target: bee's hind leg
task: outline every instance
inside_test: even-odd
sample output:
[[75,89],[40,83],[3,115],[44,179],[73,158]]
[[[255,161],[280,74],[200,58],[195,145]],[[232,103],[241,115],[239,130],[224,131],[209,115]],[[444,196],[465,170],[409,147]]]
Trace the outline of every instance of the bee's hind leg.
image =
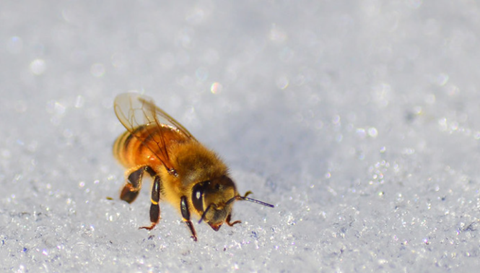
[[128,177],[127,182],[123,188],[119,198],[131,204],[137,197],[142,186],[142,182],[144,173],[147,172],[154,180],[152,187],[151,194],[151,198],[150,217],[151,225],[147,227],[139,227],[142,229],[146,229],[150,230],[154,228],[158,222],[160,218],[160,209],[159,204],[161,192],[161,179],[151,167],[147,166],[143,166],[129,173]]
[[127,177],[127,181],[122,190],[120,194],[120,199],[129,203],[131,203],[135,200],[138,195],[142,185],[142,180],[145,169],[145,166],[143,166],[138,169],[133,171],[127,171],[127,173],[130,172]]
[[142,186],[142,182],[145,171],[149,173],[152,177],[156,175],[152,168],[148,166],[143,166],[134,168],[127,171],[127,181],[122,190],[120,194],[120,199],[129,203],[132,203],[137,197]]

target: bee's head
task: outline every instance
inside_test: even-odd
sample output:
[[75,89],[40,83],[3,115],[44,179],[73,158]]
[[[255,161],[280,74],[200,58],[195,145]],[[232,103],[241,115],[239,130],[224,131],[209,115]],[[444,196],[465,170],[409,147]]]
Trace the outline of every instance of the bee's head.
[[211,180],[198,183],[193,187],[192,194],[192,202],[194,207],[201,216],[200,221],[205,221],[217,232],[230,214],[233,206],[233,202],[238,194],[234,182],[227,176],[222,176]]
[[193,187],[192,194],[192,202],[194,207],[201,216],[199,223],[204,220],[206,222],[217,232],[224,222],[231,226],[241,221],[237,221],[230,223],[230,219],[233,202],[237,200],[253,202],[264,206],[275,207],[272,205],[246,196],[252,193],[249,191],[243,196],[239,195],[233,182],[228,176],[221,176],[221,177],[207,181],[198,183]]

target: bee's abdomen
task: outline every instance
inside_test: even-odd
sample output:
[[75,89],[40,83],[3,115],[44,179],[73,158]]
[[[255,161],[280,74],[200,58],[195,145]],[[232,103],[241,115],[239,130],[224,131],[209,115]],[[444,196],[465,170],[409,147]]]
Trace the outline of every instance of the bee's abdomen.
[[140,136],[143,140],[142,136],[148,137],[149,131],[150,130],[146,130],[145,126],[140,126],[132,132],[127,131],[118,137],[114,143],[113,148],[113,153],[116,158],[120,163],[126,167],[133,167],[139,165],[143,165],[148,158],[148,154],[152,153],[142,142],[142,141],[135,136]]
[[129,146],[130,146],[129,143],[134,137],[131,133],[127,131],[118,137],[114,143],[113,148],[113,153],[115,157],[120,163],[126,167],[129,167],[133,164],[129,164],[129,155],[128,151],[131,150]]
[[142,125],[133,130],[132,132],[128,131],[119,136],[114,143],[113,148],[113,154],[123,166],[129,168],[141,165],[162,164],[162,162],[168,162],[168,157],[166,149],[172,143],[179,143],[187,140],[184,135],[179,134],[176,130],[169,127],[165,127],[148,125]]

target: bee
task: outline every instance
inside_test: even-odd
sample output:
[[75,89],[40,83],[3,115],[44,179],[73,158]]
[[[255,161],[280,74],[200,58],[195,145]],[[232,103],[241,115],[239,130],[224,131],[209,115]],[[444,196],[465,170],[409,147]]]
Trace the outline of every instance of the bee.
[[165,200],[179,209],[183,220],[189,228],[193,240],[197,242],[197,235],[191,220],[191,213],[199,218],[199,224],[203,221],[209,224],[213,230],[218,231],[223,223],[232,226],[242,221],[231,222],[232,205],[236,201],[248,201],[269,207],[274,207],[273,205],[247,197],[251,192],[246,192],[242,197],[238,192],[235,184],[229,175],[227,166],[215,153],[204,146],[184,127],[164,111],[155,105],[151,98],[133,93],[125,93],[117,96],[114,102],[114,109],[117,117],[127,130],[115,140],[113,147],[113,153],[115,157],[126,169],[126,182],[120,193],[120,199],[132,203],[138,196],[145,173],[152,177],[150,216],[151,226],[140,227],[151,231],[156,226],[160,219],[160,200]]

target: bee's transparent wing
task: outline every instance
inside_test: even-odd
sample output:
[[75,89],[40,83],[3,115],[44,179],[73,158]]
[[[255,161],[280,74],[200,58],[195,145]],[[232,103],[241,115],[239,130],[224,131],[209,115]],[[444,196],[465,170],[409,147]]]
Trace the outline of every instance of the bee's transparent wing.
[[[116,96],[114,103],[114,108],[116,115],[120,121],[128,131],[150,149],[169,171],[174,171],[170,162],[166,143],[174,138],[183,139],[191,139],[197,141],[188,130],[164,111],[155,105],[152,99],[146,96],[134,93],[126,93]],[[145,136],[139,128],[147,126],[155,126],[163,130],[153,130],[155,133]],[[157,132],[166,132],[165,128],[168,128],[169,135]],[[171,133],[176,131],[176,135]]]

